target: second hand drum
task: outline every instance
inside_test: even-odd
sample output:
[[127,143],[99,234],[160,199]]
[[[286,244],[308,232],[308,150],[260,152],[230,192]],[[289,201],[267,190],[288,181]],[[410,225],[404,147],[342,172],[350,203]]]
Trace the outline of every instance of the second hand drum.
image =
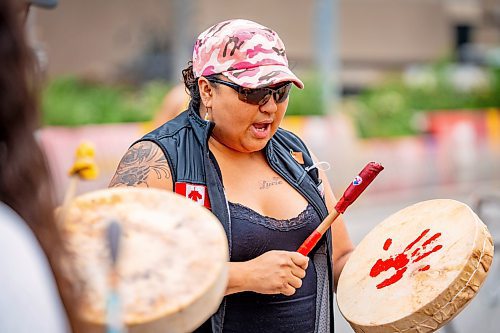
[[116,188],[87,193],[74,199],[67,209],[66,220],[61,224],[83,293],[80,315],[87,321],[95,325],[96,331],[101,331],[106,323],[106,304],[109,287],[108,279],[110,256],[106,241],[107,226],[113,221],[119,223],[121,231],[120,248],[116,264],[117,285],[123,322],[130,332],[191,332],[216,311],[223,297],[227,282],[228,247],[224,231],[218,220],[209,211],[189,200],[170,192],[153,189],[129,188]]
[[445,199],[438,199],[418,203],[402,210],[387,218],[370,232],[361,242],[352,254],[339,279],[337,299],[340,310],[355,331],[367,333],[397,332],[416,333],[433,332],[443,326],[463,309],[477,293],[484,281],[489,270],[493,256],[493,243],[487,228],[470,208],[461,202]]

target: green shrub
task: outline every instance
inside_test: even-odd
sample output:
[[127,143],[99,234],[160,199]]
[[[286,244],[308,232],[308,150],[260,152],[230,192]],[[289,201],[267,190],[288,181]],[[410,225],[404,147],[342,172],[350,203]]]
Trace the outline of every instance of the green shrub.
[[153,82],[135,90],[128,87],[106,85],[93,82],[88,82],[72,77],[54,79],[50,82],[42,92],[42,117],[44,125],[63,126],[75,126],[87,124],[95,124],[146,121],[152,119],[169,87],[166,83],[158,82]]
[[402,90],[396,86],[389,85],[381,89],[367,92],[358,97],[355,104],[356,108],[352,115],[357,125],[359,133],[361,137],[370,137],[375,136],[386,137],[401,136],[415,134],[415,130],[411,125],[411,121],[413,114]]
[[313,75],[303,77],[304,89],[299,89],[294,86],[291,91],[286,115],[322,115],[324,112],[324,108],[322,104],[322,95],[320,80]]
[[390,137],[417,134],[420,130],[416,124],[417,116],[427,112],[450,110],[478,110],[486,108],[500,106],[500,68],[486,68],[487,84],[469,89],[459,89],[451,82],[450,73],[453,63],[441,62],[429,67],[428,80],[424,80],[420,85],[409,85],[404,82],[403,78],[399,76],[390,78],[385,82],[378,86],[367,90],[361,94],[351,99],[355,107],[349,113],[354,119],[361,137]]

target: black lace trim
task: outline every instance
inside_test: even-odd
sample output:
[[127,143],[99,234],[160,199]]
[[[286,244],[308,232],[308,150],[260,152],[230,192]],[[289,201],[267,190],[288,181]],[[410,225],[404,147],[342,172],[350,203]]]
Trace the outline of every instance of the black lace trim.
[[313,208],[309,203],[307,206],[298,216],[290,219],[282,220],[276,219],[272,217],[262,215],[250,208],[238,203],[229,202],[231,214],[231,217],[251,222],[252,223],[258,224],[273,230],[286,231],[299,229],[310,223],[314,222],[317,217]]

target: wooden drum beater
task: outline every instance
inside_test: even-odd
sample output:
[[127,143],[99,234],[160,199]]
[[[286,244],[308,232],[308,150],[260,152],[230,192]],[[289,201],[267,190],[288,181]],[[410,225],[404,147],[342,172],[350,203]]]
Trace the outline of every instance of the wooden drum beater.
[[345,191],[343,195],[336,205],[334,209],[300,246],[298,252],[306,256],[307,256],[339,215],[344,213],[345,211],[359,196],[381,171],[384,169],[382,165],[374,162],[370,162],[362,170]]

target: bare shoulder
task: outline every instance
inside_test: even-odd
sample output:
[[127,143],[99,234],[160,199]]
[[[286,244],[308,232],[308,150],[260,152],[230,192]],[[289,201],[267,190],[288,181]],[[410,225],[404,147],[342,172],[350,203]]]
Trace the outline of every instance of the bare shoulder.
[[154,187],[163,189],[172,190],[173,186],[171,172],[166,158],[163,152],[157,144],[149,141],[143,141],[137,143],[130,147],[120,162],[114,176],[110,182],[109,187],[131,186],[138,187]]

